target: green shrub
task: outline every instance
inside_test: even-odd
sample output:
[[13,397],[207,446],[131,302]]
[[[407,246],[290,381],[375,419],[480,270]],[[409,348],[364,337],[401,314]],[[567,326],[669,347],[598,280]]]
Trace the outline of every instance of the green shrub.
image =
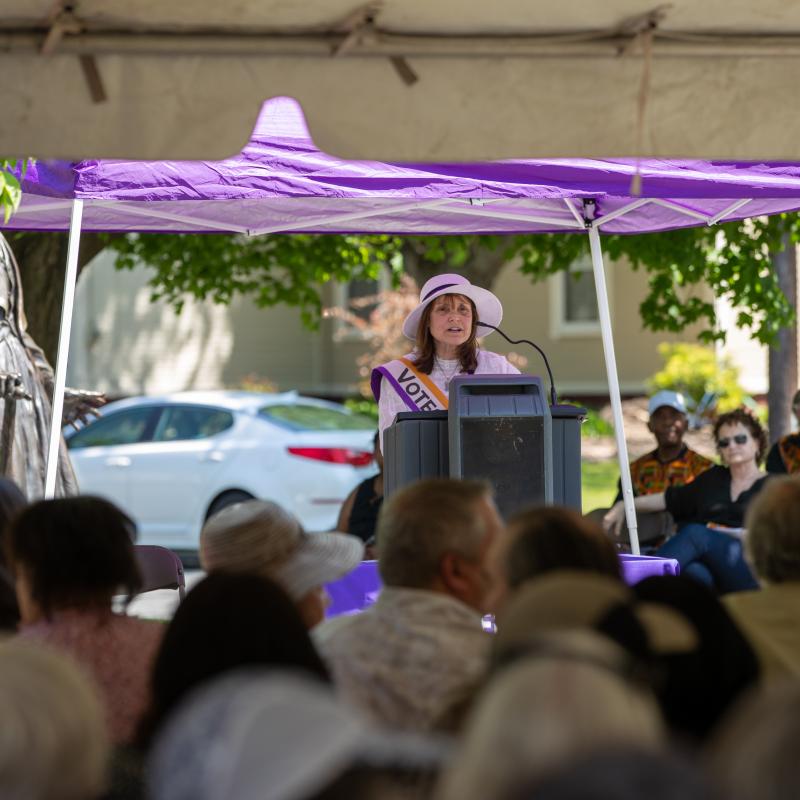
[[351,411],[374,420],[377,426],[378,416],[378,407],[376,402],[372,399],[359,398],[357,399],[348,399],[344,401],[344,405]]
[[659,346],[659,352],[664,360],[664,367],[647,381],[650,392],[665,389],[681,392],[685,396],[691,408],[695,407],[707,392],[715,393],[718,397],[716,412],[725,412],[741,406],[748,400],[738,381],[738,369],[726,358],[719,359],[712,348],[692,344],[680,343],[675,344],[663,343]]
[[[614,432],[613,426],[607,421],[600,416],[599,411],[590,408],[586,408],[587,414],[585,419],[581,425],[581,434],[583,437],[594,438],[613,436]],[[573,405],[585,408],[582,402],[563,398],[559,398],[559,403],[567,405]]]
[[614,428],[609,422],[600,416],[599,412],[593,409],[587,409],[587,415],[585,420],[581,426],[581,435],[591,438],[596,438],[610,436],[614,436]]

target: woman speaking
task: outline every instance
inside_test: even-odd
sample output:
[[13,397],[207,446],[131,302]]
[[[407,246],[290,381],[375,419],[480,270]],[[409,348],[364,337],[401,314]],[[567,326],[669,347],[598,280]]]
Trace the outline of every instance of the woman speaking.
[[[373,369],[370,385],[379,407],[379,427],[382,441],[383,431],[390,426],[400,411],[430,411],[447,409],[449,382],[458,374],[518,374],[519,370],[502,355],[479,349],[477,341],[478,322],[484,322],[497,327],[502,320],[502,306],[497,297],[489,291],[473,285],[463,276],[456,274],[443,274],[430,279],[422,287],[419,304],[404,321],[402,334],[416,343],[413,352]],[[481,334],[492,332],[487,327]]]

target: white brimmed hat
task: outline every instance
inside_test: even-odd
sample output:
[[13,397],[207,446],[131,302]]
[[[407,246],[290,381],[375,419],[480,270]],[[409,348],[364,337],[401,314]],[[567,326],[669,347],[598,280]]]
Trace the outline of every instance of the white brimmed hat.
[[447,741],[437,737],[374,728],[336,698],[331,688],[304,675],[276,670],[242,670],[227,673],[201,686],[186,698],[170,717],[156,741],[148,765],[149,796],[156,800],[301,800],[318,794],[354,765],[398,769],[411,772],[433,772],[445,762],[452,749]]
[[683,395],[677,392],[669,390],[661,390],[651,397],[648,404],[648,412],[651,416],[657,410],[662,407],[669,407],[683,414],[687,414],[687,407]]
[[[494,326],[498,326],[502,320],[503,313],[502,306],[498,298],[490,291],[473,285],[463,276],[456,274],[442,274],[429,279],[423,286],[420,293],[420,303],[406,318],[403,325],[403,334],[411,340],[415,340],[421,317],[426,307],[437,297],[448,294],[458,294],[470,298],[475,305],[477,313],[477,321],[485,322]],[[479,335],[487,335],[493,331],[489,327],[478,331]]]
[[276,581],[297,601],[314,588],[339,579],[356,567],[363,560],[364,544],[358,537],[343,533],[306,533],[296,518],[276,503],[262,500],[249,500],[226,507],[208,520],[201,531],[200,542],[200,556],[203,567],[209,572],[217,570],[261,574]]

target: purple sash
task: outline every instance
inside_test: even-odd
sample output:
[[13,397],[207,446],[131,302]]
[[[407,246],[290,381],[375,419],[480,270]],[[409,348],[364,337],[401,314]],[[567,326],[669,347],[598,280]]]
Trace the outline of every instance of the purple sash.
[[447,409],[447,398],[428,376],[417,371],[410,360],[402,358],[387,363],[373,369],[371,376],[371,388],[377,402],[380,402],[381,380],[385,378],[410,411],[431,411]]

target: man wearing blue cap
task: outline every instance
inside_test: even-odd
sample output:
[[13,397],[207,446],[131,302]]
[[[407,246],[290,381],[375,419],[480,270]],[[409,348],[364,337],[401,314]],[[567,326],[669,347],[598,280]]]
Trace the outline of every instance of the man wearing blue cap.
[[[688,426],[687,410],[683,396],[675,391],[661,390],[651,397],[648,406],[649,417],[648,429],[656,437],[657,448],[635,460],[630,466],[634,495],[643,495],[663,492],[670,486],[686,485],[713,465],[712,461],[689,448],[684,442],[683,438]],[[621,491],[616,498],[621,499]]]

